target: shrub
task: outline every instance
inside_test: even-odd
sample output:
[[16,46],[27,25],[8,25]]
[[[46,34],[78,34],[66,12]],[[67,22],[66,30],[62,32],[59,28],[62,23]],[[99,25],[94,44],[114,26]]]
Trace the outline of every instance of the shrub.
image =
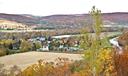
[[2,56],[6,55],[6,49],[4,48],[0,48],[0,56]]
[[42,48],[42,46],[41,42],[37,42],[35,43],[36,49]]
[[5,65],[4,64],[0,64],[0,76],[16,76],[21,73],[21,69],[17,66],[15,65],[9,68],[5,68]]
[[[90,65],[85,62],[87,61],[81,60],[82,61],[77,61],[73,62],[69,60],[66,58],[59,58],[55,61],[57,62],[45,62],[41,60],[39,60],[37,64],[34,64],[28,67],[22,72],[17,75],[20,76],[92,76],[92,74],[89,66],[87,65]],[[114,73],[112,72],[111,72],[113,70],[113,68],[111,64],[112,64],[110,59],[112,58],[110,57],[109,57],[106,55],[105,55],[106,56],[101,58],[101,55],[98,62],[98,63],[102,61],[103,64],[100,65],[107,64],[103,66],[100,67],[102,68],[99,68],[101,72],[102,73],[102,71],[107,73],[104,73],[106,74],[99,74],[96,76],[116,76],[112,74]],[[108,49],[106,50],[105,49],[102,53],[102,56],[104,55],[104,51],[105,52],[107,52],[108,53],[105,53],[105,54],[109,53],[109,52],[106,51],[109,51]],[[110,72],[112,73],[108,73],[109,72]],[[107,62],[106,60],[107,58]]]
[[[128,46],[126,46],[122,49],[124,50],[115,49],[112,51],[115,51],[114,56],[115,68],[117,72],[117,76],[128,76]],[[122,53],[119,53],[119,51],[122,51]]]
[[64,59],[66,58],[58,58],[57,63],[49,62],[51,63],[45,62],[44,62],[41,60],[39,60],[37,64],[34,64],[26,69],[21,73],[21,76],[71,76],[71,72],[69,66],[70,63],[66,60]]
[[8,76],[6,75],[7,71],[8,70],[4,69],[4,64],[1,64],[0,62],[0,76]]
[[32,49],[32,44],[29,42],[25,40],[22,40],[21,43],[20,48],[20,52],[25,52],[33,50]]

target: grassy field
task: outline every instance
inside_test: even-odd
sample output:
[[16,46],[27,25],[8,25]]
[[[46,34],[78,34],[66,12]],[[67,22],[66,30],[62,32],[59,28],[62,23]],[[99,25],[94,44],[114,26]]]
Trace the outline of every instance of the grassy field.
[[0,63],[5,64],[5,65],[7,68],[13,66],[14,65],[18,65],[21,69],[25,69],[26,67],[31,65],[32,64],[36,63],[37,61],[41,59],[48,62],[54,61],[52,62],[56,62],[55,61],[58,57],[69,58],[71,60],[78,60],[82,59],[82,55],[80,54],[72,54],[62,53],[58,53],[44,52],[25,52],[27,53],[22,53],[10,55],[6,56],[0,57]]

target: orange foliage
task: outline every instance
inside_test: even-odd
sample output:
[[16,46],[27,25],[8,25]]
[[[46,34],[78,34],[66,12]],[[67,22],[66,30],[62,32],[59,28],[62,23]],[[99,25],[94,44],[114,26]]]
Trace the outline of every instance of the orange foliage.
[[123,46],[128,45],[128,32],[126,32],[120,36],[119,36],[118,40],[120,45],[121,44]]
[[55,61],[57,62],[52,63],[54,62],[48,62],[50,63],[46,62],[45,62],[41,60],[39,60],[37,64],[33,64],[33,65],[27,68],[22,72],[19,74],[17,75],[20,76],[91,76],[86,72],[88,71],[85,67],[86,63],[85,65],[85,62],[80,61],[76,61],[76,63],[72,63],[72,61],[71,61],[66,58],[59,58]]
[[115,68],[117,72],[117,76],[128,76],[128,47],[126,46],[123,50],[123,51],[120,55],[116,49],[116,52],[114,56],[115,66]]

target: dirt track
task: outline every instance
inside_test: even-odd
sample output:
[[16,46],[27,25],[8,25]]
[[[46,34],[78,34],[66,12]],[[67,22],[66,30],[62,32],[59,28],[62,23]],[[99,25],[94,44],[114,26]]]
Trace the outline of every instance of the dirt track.
[[27,53],[22,53],[10,55],[6,56],[0,57],[0,63],[4,64],[8,67],[10,67],[14,65],[18,65],[20,68],[24,68],[30,65],[35,63],[39,60],[42,59],[42,60],[50,62],[51,61],[55,61],[55,59],[59,57],[68,58],[71,60],[78,60],[82,59],[82,56],[79,54],[73,54],[59,53],[44,52],[25,52]]

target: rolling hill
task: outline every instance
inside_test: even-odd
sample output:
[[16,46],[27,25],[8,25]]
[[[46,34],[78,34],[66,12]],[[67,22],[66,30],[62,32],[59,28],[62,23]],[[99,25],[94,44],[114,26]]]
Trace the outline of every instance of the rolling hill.
[[30,27],[24,24],[12,21],[4,20],[0,20],[0,29],[3,30],[11,30],[15,29],[22,30],[28,30],[29,29],[30,30],[32,28],[28,28]]
[[[59,15],[43,16],[35,16],[27,14],[8,14],[0,13],[0,20],[6,20],[13,21],[24,24],[30,26],[40,27],[41,29],[41,27],[46,28],[80,28],[84,26],[88,26],[91,25],[92,21],[90,15],[88,14],[79,14],[63,15]],[[112,25],[117,26],[115,25],[127,26],[128,24],[128,12],[116,12],[114,13],[103,13],[102,15],[103,23],[106,25]]]

